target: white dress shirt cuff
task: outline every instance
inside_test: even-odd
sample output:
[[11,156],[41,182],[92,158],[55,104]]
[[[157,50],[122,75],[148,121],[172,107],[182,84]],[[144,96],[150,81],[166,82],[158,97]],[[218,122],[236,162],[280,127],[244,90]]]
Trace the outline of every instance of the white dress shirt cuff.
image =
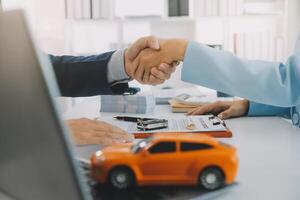
[[125,50],[119,50],[115,52],[114,52],[108,64],[108,75],[107,73],[108,82],[114,85],[115,84],[121,83],[124,82],[128,82],[132,79],[131,78],[126,72],[125,69],[125,65],[124,56]]

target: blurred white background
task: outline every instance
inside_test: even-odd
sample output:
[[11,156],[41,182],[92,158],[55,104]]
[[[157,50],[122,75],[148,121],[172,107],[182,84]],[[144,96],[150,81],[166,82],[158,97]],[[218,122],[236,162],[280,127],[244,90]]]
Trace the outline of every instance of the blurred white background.
[[[164,38],[173,37],[181,37],[211,45],[230,51],[242,57],[252,59],[260,59],[276,61],[284,61],[293,49],[300,25],[300,0],[295,0],[2,0],[4,11],[20,7],[26,9],[31,27],[41,49],[48,53],[59,55],[65,54],[80,55],[90,55],[126,47],[140,37],[149,35],[153,35]],[[180,81],[180,66],[174,77],[162,86],[179,87],[186,85]]]

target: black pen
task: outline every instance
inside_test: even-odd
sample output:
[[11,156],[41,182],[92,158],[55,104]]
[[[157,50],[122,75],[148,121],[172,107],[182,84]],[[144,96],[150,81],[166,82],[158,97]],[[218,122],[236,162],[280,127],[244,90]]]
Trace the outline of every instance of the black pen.
[[146,118],[136,117],[122,116],[115,116],[114,118],[118,120],[120,120],[130,122],[138,122],[138,120],[143,120],[141,121],[148,120],[153,120],[153,118]]

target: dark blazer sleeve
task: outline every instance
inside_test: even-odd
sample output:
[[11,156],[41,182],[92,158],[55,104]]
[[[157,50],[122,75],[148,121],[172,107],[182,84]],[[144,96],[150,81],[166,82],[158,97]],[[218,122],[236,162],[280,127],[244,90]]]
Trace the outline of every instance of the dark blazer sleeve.
[[117,84],[113,86],[108,82],[107,77],[108,64],[112,55],[115,52],[108,52],[103,54],[90,56],[56,56],[50,55],[51,60],[62,96],[77,97],[92,96],[106,94],[122,94],[128,90],[128,84],[126,83]]

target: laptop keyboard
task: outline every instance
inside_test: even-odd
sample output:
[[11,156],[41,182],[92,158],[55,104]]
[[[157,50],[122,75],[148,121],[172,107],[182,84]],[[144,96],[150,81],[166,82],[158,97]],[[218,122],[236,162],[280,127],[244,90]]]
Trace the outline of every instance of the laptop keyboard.
[[84,186],[85,185],[87,184],[88,186],[89,187],[85,188],[86,192],[91,194],[94,200],[99,200],[101,199],[98,190],[99,190],[97,182],[96,182],[92,179],[91,179],[90,175],[91,169],[90,164],[82,160],[78,159],[81,174],[84,175],[81,180],[85,182]]

